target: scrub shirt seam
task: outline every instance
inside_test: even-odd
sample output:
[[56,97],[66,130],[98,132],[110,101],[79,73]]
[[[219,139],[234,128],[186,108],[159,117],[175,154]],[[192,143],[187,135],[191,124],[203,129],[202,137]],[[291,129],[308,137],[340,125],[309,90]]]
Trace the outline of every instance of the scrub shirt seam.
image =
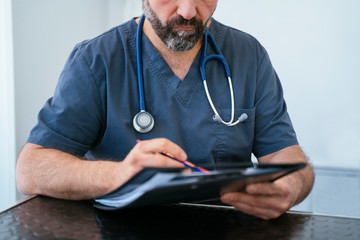
[[[97,83],[97,82],[92,70],[91,71],[90,65],[83,52],[81,48],[80,52],[81,56],[85,62],[92,77],[92,81],[95,85],[97,90],[97,96],[99,100],[100,98],[100,102],[101,102],[101,97],[98,84]],[[102,113],[104,113],[104,110],[101,104],[100,104],[101,106]]]
[[[256,73],[256,89],[258,88],[259,80],[259,72],[262,67],[264,61],[267,54],[266,50],[264,50],[264,52],[260,59],[260,60],[257,66]],[[257,98],[257,89],[255,95],[255,101]],[[256,105],[256,101],[254,104]],[[258,49],[255,50],[258,51]]]
[[[171,89],[164,76],[160,76],[163,75],[159,73],[156,67],[151,60],[146,54],[142,54],[141,53],[143,62],[142,66],[144,67],[145,65],[144,63],[146,63],[146,66],[156,75],[157,79],[159,79],[162,85],[167,89]],[[126,26],[128,25],[123,25],[123,30],[127,31],[126,32],[126,33],[130,39],[130,43],[135,50],[136,52],[136,35],[131,34],[131,33],[127,27]],[[145,90],[145,82],[143,77],[143,86]],[[174,95],[174,91],[169,94]],[[146,107],[149,109],[152,107],[150,106],[151,107]],[[146,98],[146,94],[144,94],[145,96]],[[144,40],[144,38],[141,39]]]
[[96,36],[91,39],[85,40],[77,44],[78,48],[81,49],[86,45],[88,45],[100,38],[101,38],[106,35],[110,34],[110,33],[118,30],[116,29],[120,26],[116,26],[111,28],[105,32]]
[[289,139],[289,140],[278,143],[274,145],[263,147],[256,151],[256,157],[262,157],[280,150],[290,146],[297,145],[298,143],[297,139]]
[[101,97],[99,87],[97,83],[96,79],[92,70],[91,69],[90,64],[87,58],[86,58],[82,48],[81,48],[79,53],[83,59],[92,77],[92,79],[91,79],[96,88],[97,97],[100,103],[101,113],[101,121],[100,132],[101,134],[97,136],[92,147],[93,147],[100,143],[104,135],[106,130],[106,126],[103,124],[106,123],[105,109],[103,107],[103,100]]
[[265,51],[261,58],[257,67],[256,73],[258,74],[259,71],[262,66],[262,64],[264,60],[266,55],[266,51]]
[[[143,64],[142,63],[143,68],[145,66],[144,61],[145,61],[148,67],[156,76],[159,79],[166,84],[163,77],[158,72],[158,71],[149,57],[145,54],[143,54],[143,52],[144,50],[142,46],[142,53],[141,53]],[[136,34],[131,34],[131,30],[130,32],[127,26],[126,28],[127,25],[124,25],[123,28],[128,36],[129,37],[131,46],[136,50]],[[143,86],[145,90],[145,85],[144,76],[143,78]],[[144,40],[144,38],[141,39]],[[143,69],[140,70],[143,71]],[[169,87],[167,86],[166,86],[167,88]],[[145,93],[144,94],[145,96]]]
[[221,161],[224,155],[224,145],[223,141],[221,137],[223,134],[221,130],[221,123],[215,123],[216,130],[217,142],[215,161],[216,166],[217,165],[220,164]]
[[[169,90],[170,88],[171,90],[170,85],[166,80],[164,76],[160,76],[163,74],[160,74],[156,67],[151,60],[147,55],[143,55],[143,58],[145,58],[147,64],[149,69],[152,71],[165,87],[165,88]],[[172,90],[171,95],[175,94],[174,93]]]
[[[213,29],[214,33],[214,37],[217,44],[217,45],[222,46],[223,42],[223,38],[221,38],[221,37],[225,31],[225,28],[221,28],[222,26],[223,25],[219,25],[217,28],[215,25]],[[219,22],[214,22],[215,24]]]
[[200,81],[199,81],[195,83],[188,89],[187,93],[184,98],[178,91],[175,91],[174,95],[176,95],[178,99],[179,99],[183,106],[188,108],[189,106],[190,101],[191,97],[193,94],[193,93],[200,83]]
[[[255,118],[254,133],[254,139],[256,139],[257,125],[257,112],[256,108],[258,95],[258,90],[257,92],[259,81],[259,72],[266,55],[266,50],[260,59],[260,60],[257,66],[256,73],[256,87],[254,99]],[[258,51],[256,48],[256,52]],[[256,55],[257,57],[257,54]]]
[[[216,136],[217,138],[216,147],[215,164],[217,165],[221,164],[221,162],[226,155],[224,146],[225,144],[222,136],[224,135],[223,131],[222,130],[222,124],[220,123],[215,123],[216,128]],[[213,33],[213,36],[217,45],[218,45],[220,49],[222,48],[225,40],[224,36],[227,31],[233,28],[230,28],[220,23],[215,20],[211,26],[213,26],[211,29]]]
[[[257,158],[258,157],[262,157],[280,150],[287,147],[298,144],[298,142],[297,138],[290,138],[288,139],[275,144],[270,145],[266,145],[256,150],[255,147],[253,151]],[[260,59],[256,72],[256,86],[258,86],[259,82],[259,72],[263,66],[263,62],[265,61],[267,54],[267,52],[264,48],[264,52]],[[257,115],[255,110],[255,126],[254,130],[256,136],[256,115]],[[257,99],[257,97],[254,98]]]
[[[80,150],[76,147],[72,147],[72,144],[69,144],[67,141],[64,146],[64,143],[61,139],[61,146],[60,146],[55,143],[51,141],[49,141],[41,137],[35,136],[30,136],[27,141],[28,142],[37,144],[47,148],[51,148],[61,150],[66,152],[77,156],[81,156],[81,157],[85,155],[89,148],[89,146],[79,143],[71,139],[61,135],[63,137],[67,139],[71,142],[77,143],[76,144],[80,147],[84,149]],[[57,141],[56,141],[57,143],[59,142]]]
[[[175,95],[174,91],[170,86],[170,82],[169,84],[167,80],[166,82],[165,76],[161,76],[164,75],[160,73],[156,67],[154,63],[148,56],[149,55],[143,55],[142,53],[143,62],[145,61],[147,66],[157,78],[164,87],[168,90],[167,92],[171,95]],[[145,88],[145,80],[144,82],[144,90]],[[145,66],[145,64],[142,65]],[[170,90],[172,91],[169,91]]]
[[[131,25],[125,24],[123,25],[118,26],[123,30],[128,37],[132,48],[136,50],[136,43],[135,34],[132,34],[130,30],[127,28],[131,27]],[[128,22],[130,22],[130,23],[135,20],[132,20]],[[135,23],[136,25],[136,22]]]

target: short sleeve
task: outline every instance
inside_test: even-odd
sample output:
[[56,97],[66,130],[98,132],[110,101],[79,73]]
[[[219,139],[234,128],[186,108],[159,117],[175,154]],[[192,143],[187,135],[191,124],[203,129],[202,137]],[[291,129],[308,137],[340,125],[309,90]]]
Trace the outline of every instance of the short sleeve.
[[101,131],[101,127],[103,119],[103,108],[98,86],[91,71],[89,61],[86,60],[79,47],[76,47],[69,57],[61,74],[53,97],[47,101],[39,113],[37,124],[32,130],[28,139],[28,142],[39,144],[45,147],[58,149],[75,155],[82,156],[94,145]]
[[279,79],[271,63],[267,52],[263,49],[263,56],[260,60],[257,71],[257,75],[255,103],[255,112],[256,116],[254,145],[253,152],[256,157],[264,156],[292,145],[298,144],[297,138],[287,110],[287,107],[283,95],[282,87]]

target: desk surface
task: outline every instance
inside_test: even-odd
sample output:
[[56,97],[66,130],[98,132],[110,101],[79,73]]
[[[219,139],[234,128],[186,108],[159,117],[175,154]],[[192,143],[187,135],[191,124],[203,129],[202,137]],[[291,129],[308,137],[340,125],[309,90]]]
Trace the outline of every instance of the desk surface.
[[233,209],[225,208],[202,207],[183,205],[160,206],[145,208],[120,210],[110,212],[94,209],[90,201],[69,201],[37,196],[10,209],[0,214],[0,239],[307,239],[321,239],[360,240],[360,219],[293,213],[286,213],[277,219],[266,221],[247,215]]

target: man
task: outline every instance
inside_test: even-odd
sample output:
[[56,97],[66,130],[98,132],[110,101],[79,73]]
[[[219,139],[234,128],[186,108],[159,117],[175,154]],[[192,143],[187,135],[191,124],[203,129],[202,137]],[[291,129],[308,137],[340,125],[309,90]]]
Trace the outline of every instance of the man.
[[[17,169],[18,189],[26,194],[39,194],[68,199],[90,199],[111,191],[124,183],[144,167],[182,167],[179,163],[160,154],[167,153],[181,160],[189,159],[196,164],[215,164],[250,161],[252,151],[261,163],[279,163],[308,162],[299,145],[287,113],[280,83],[265,50],[254,38],[240,31],[229,28],[211,18],[218,0],[143,0],[143,7],[146,18],[143,29],[142,56],[145,95],[147,108],[155,117],[155,127],[148,133],[139,133],[132,127],[133,117],[138,111],[138,105],[135,38],[138,18],[117,27],[96,38],[77,45],[70,56],[61,75],[53,98],[49,99],[39,114],[39,119],[19,157]],[[305,198],[310,191],[313,183],[313,173],[309,165],[304,169],[271,183],[249,184],[244,192],[236,192],[223,195],[221,200],[244,212],[266,219],[277,217]],[[236,117],[245,112],[249,118],[235,126],[230,127],[211,120],[213,115],[200,80],[199,65],[205,25],[209,29],[230,65],[235,95]],[[215,104],[223,118],[229,118],[229,91],[222,65],[212,60],[206,67],[209,87]],[[135,145],[136,139],[144,140]]]

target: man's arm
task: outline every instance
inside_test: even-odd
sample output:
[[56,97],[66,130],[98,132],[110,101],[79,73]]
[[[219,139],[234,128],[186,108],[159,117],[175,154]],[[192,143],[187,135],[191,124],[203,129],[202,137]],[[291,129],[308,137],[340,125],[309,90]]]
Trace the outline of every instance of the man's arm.
[[232,205],[238,209],[246,213],[257,216],[264,219],[276,218],[278,217],[293,206],[301,202],[310,192],[312,188],[314,180],[314,175],[311,167],[299,145],[295,145],[283,149],[274,153],[258,158],[259,163],[287,163],[304,162],[308,165],[303,169],[299,170],[279,179],[272,183],[262,183],[250,184],[246,187],[245,192],[229,193],[222,196],[221,200],[226,203]]
[[107,193],[115,189],[123,184],[144,167],[183,167],[183,165],[160,154],[161,153],[168,153],[182,160],[186,160],[186,154],[180,147],[166,139],[154,139],[147,141],[143,141],[135,146],[123,161],[118,162],[102,160],[92,161],[85,160],[55,149],[46,148],[35,144],[29,143],[25,145],[19,157],[17,167],[16,174],[17,184],[19,191],[25,194],[36,194],[45,195],[58,198],[78,200],[85,199],[90,199]]

